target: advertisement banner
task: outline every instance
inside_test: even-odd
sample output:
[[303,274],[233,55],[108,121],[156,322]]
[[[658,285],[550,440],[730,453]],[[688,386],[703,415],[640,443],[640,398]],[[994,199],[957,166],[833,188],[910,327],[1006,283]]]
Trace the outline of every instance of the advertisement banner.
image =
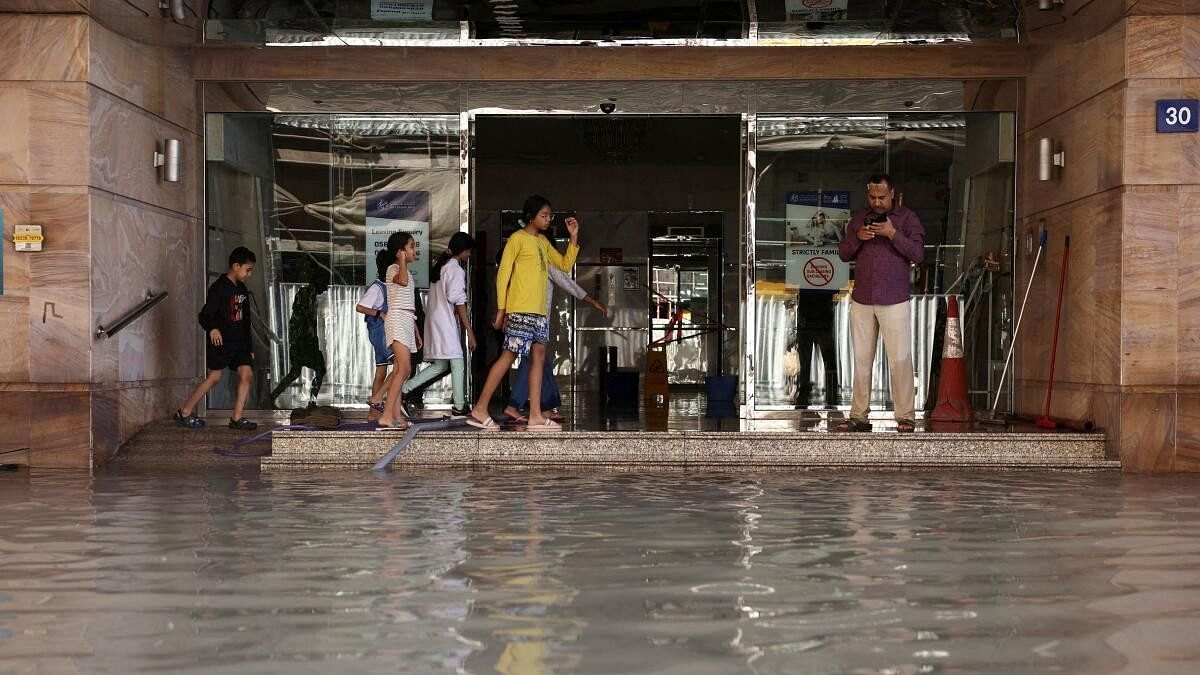
[[429,276],[429,239],[431,220],[430,195],[429,191],[388,191],[367,193],[365,211],[366,241],[366,267],[368,281],[377,278],[378,272],[375,261],[377,252],[386,248],[388,238],[395,232],[408,232],[416,240],[418,251],[415,261],[408,266],[416,288],[427,288]]
[[818,290],[837,291],[848,285],[850,274],[849,264],[840,259],[837,246],[815,246],[789,245],[787,251],[786,274],[786,285],[808,290]]
[[840,241],[850,217],[850,193],[846,191],[792,191],[787,194],[785,213],[786,236],[788,244],[811,245],[835,244]]

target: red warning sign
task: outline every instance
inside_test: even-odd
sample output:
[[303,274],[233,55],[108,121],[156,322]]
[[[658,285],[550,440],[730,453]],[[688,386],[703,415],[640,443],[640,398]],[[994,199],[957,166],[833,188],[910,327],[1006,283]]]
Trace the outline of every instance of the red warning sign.
[[832,263],[829,259],[822,257],[816,256],[811,258],[804,264],[803,273],[806,282],[815,287],[823,287],[829,285],[833,280],[835,276],[835,271]]

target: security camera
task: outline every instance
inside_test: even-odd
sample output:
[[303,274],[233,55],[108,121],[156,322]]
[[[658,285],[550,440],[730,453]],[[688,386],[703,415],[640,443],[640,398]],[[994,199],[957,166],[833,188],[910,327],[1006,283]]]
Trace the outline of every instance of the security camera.
[[600,104],[600,110],[605,114],[609,114],[613,113],[616,109],[616,103],[612,101],[607,101]]

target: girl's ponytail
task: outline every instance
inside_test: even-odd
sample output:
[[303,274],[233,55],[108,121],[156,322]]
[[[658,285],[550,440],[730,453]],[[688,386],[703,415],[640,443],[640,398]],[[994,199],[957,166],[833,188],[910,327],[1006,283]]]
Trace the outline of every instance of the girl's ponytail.
[[378,278],[381,281],[386,281],[386,272],[391,263],[394,258],[394,253],[389,255],[387,248],[381,248],[376,254],[376,263]]
[[440,255],[430,273],[430,284],[440,281],[440,273],[442,268],[449,260],[465,251],[475,248],[475,241],[470,235],[464,232],[458,232],[453,235],[450,240],[446,251]]

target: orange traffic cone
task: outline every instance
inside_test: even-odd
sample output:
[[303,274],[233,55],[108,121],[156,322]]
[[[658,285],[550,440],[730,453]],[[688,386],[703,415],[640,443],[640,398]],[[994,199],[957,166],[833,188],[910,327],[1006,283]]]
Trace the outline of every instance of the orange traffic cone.
[[935,422],[953,422],[964,423],[973,421],[973,414],[967,393],[967,382],[957,297],[951,294],[948,299],[948,304],[943,356],[941,363],[937,405],[929,418]]

